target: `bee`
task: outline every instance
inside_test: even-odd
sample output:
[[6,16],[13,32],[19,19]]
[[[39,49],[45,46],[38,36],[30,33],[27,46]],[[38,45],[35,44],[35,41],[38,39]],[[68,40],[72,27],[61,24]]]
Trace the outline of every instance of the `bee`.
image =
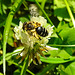
[[[28,21],[30,22],[24,22],[23,25],[23,30],[26,30],[30,36],[31,35],[32,35],[38,39],[41,39],[37,36],[40,35],[40,36],[44,37],[48,36],[48,31],[43,27],[42,27],[40,23],[32,21]],[[37,34],[38,34],[38,35],[37,35]]]

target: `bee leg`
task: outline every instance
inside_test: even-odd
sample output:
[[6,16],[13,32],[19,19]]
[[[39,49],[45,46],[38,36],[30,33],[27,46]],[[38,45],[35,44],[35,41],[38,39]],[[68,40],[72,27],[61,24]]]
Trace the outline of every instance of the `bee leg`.
[[37,34],[36,36],[36,31],[35,33],[34,31],[33,36],[38,39]]
[[30,31],[32,32],[30,33],[34,33],[32,35],[36,38],[41,40],[41,39],[37,34],[35,31],[35,29],[34,29]]
[[35,31],[33,34],[34,37],[40,40],[42,39],[37,35],[37,34]]

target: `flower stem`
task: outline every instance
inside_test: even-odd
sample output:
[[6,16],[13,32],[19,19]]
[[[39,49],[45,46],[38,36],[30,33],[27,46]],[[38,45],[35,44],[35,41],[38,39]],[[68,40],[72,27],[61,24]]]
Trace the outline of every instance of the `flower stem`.
[[26,71],[28,66],[29,58],[29,56],[26,57],[28,58],[24,60],[24,63],[22,68],[21,73],[20,75],[26,75]]
[[73,15],[69,6],[67,0],[64,0],[65,3],[69,14],[71,19],[74,26],[75,29],[75,23]]

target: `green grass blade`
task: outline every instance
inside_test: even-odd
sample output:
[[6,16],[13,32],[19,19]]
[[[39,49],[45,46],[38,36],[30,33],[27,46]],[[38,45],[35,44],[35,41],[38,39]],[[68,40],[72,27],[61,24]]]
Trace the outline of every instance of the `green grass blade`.
[[47,0],[43,0],[43,2],[41,2],[41,7],[44,9],[45,4]]
[[[12,20],[13,16],[14,15],[10,15],[10,12],[6,21],[4,32],[3,37],[3,69],[4,75],[5,75],[6,69],[5,71],[6,67],[5,59],[6,51],[6,46],[8,35],[10,27],[10,24]],[[9,21],[9,19],[10,19],[10,20]]]
[[0,0],[0,14],[3,14],[3,11],[2,0]]
[[29,58],[28,56],[27,59],[24,60],[24,63],[22,68],[21,73],[20,75],[26,75],[26,70],[28,66]]
[[15,13],[22,3],[23,0],[16,0],[16,1],[13,6],[11,10],[8,15],[7,19],[6,20],[5,27],[3,35],[3,71],[4,75],[6,75],[6,64],[5,60],[6,50],[6,45],[8,37],[9,30],[11,25],[12,20]]
[[[47,0],[43,0],[41,3],[41,7],[43,10],[46,2],[46,1]],[[40,11],[40,15],[42,15],[42,11]]]
[[67,0],[64,0],[65,3],[69,14],[71,19],[74,26],[75,29],[75,23],[73,15],[69,6]]
[[23,5],[24,5],[26,10],[30,9],[27,7],[28,5],[26,1],[24,0],[23,1]]
[[46,17],[48,21],[51,25],[52,27],[53,25],[53,23],[52,22],[46,13],[38,2],[37,0],[34,0],[38,6],[44,14]]
[[75,45],[55,45],[49,44],[49,46],[56,47],[75,47]]

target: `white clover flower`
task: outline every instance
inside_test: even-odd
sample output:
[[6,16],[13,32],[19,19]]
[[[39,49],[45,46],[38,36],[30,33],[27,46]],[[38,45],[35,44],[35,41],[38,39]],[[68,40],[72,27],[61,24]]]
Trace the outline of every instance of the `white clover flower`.
[[29,8],[31,16],[31,17],[35,16],[39,16],[38,9],[38,7],[34,4],[30,4]]
[[43,17],[42,16],[36,17],[35,18],[34,16],[30,18],[30,22],[31,21],[37,22],[42,24],[40,25],[43,26],[47,25],[47,20]]
[[51,35],[53,32],[53,28],[54,26],[51,27],[49,24],[47,26],[47,20],[43,18],[45,17],[40,16],[38,17],[33,17],[29,20],[32,21],[37,22],[41,24],[41,26],[45,27],[47,30],[49,34],[47,35],[49,36],[43,37],[39,35],[37,36],[40,36],[41,40],[38,39],[33,36],[32,36],[25,30],[23,30],[23,24],[20,20],[19,26],[15,26],[14,30],[16,39],[21,41],[21,42],[24,47],[24,49],[23,50],[17,58],[20,58],[18,57],[22,56],[22,58],[20,62],[18,63],[22,62],[22,61],[29,53],[29,66],[30,64],[31,59],[33,59],[33,63],[37,65],[36,61],[35,60],[36,57],[40,65],[41,63],[40,59],[39,54],[44,57],[45,57],[42,52],[42,51],[53,50],[58,50],[58,48],[54,48],[49,46],[47,46],[48,40],[51,36]]
[[21,33],[22,29],[23,31],[22,27],[23,25],[21,21],[19,22],[19,26],[15,26],[14,30],[16,39],[19,40],[22,38]]

